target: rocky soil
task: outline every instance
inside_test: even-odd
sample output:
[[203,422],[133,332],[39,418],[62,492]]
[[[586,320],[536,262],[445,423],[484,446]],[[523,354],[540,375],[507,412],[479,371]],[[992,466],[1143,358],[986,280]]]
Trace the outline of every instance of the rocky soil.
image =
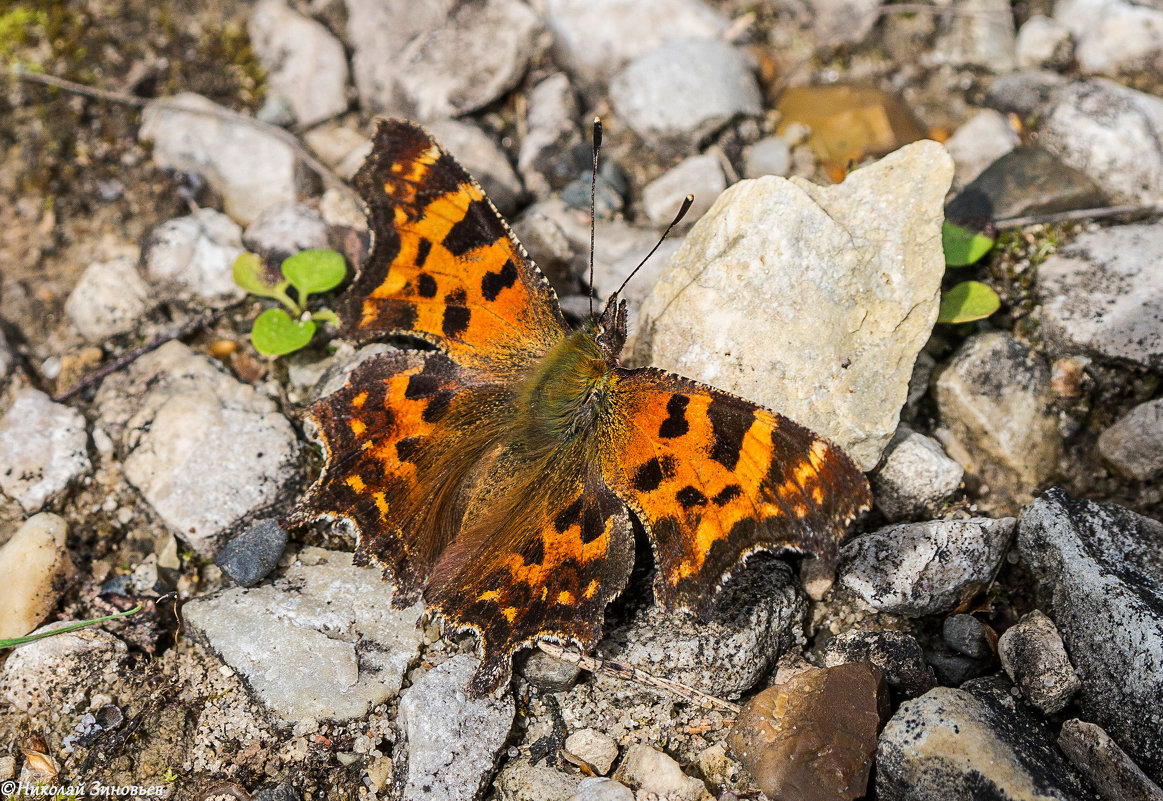
[[[394,0],[0,3],[0,56],[8,66],[0,107],[0,639],[143,606],[140,613],[0,651],[0,792],[95,782],[187,799],[843,799],[1163,799],[1163,272],[1163,8],[1146,0],[978,0],[934,7],[866,0],[527,0],[413,3]],[[474,638],[445,636],[422,605],[391,609],[392,585],[352,563],[350,533],[324,526],[284,531],[273,523],[318,476],[323,456],[301,425],[304,405],[339,388],[358,361],[402,343],[354,346],[328,325],[306,350],[272,359],[253,349],[249,326],[273,302],[245,294],[231,279],[234,259],[250,250],[271,266],[306,248],[336,248],[354,268],[367,247],[366,220],[347,182],[367,154],[377,115],[422,121],[480,182],[554,285],[571,322],[588,311],[590,120],[598,114],[607,130],[596,194],[595,297],[606,298],[651,249],[687,193],[696,196],[690,214],[628,286],[632,333],[625,358],[677,371],[771,407],[840,443],[870,477],[876,507],[855,524],[834,572],[809,560],[756,556],[729,580],[706,619],[663,614],[652,601],[650,548],[641,547],[629,588],[611,607],[596,655],[639,671],[630,681],[534,652],[518,655],[512,685],[485,699],[463,692],[478,663]],[[965,278],[988,284],[1002,308],[979,322],[936,323],[941,294]],[[939,229],[946,217],[997,237],[994,251],[973,266],[946,270]],[[720,699],[708,706],[656,689],[645,674],[683,683]],[[45,84],[37,75],[66,79],[100,94]]]

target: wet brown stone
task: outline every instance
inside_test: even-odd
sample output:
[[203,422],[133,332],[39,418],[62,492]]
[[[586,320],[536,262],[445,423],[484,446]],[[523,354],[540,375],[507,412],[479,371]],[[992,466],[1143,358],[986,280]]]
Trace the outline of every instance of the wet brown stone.
[[755,696],[741,711],[727,739],[731,750],[753,776],[761,789],[773,801],[848,801],[864,796],[876,748],[878,729],[888,713],[888,692],[880,670],[870,663],[862,662],[808,670]]

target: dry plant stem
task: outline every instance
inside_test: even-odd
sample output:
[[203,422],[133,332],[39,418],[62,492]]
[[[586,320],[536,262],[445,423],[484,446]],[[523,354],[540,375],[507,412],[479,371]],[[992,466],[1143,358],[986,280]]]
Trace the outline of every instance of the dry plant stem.
[[544,652],[556,658],[575,664],[588,671],[604,673],[618,678],[669,693],[704,708],[711,709],[718,708],[737,715],[741,709],[738,705],[702,692],[683,684],[654,676],[642,670],[615,662],[585,655],[550,642],[540,641],[536,644]]
[[115,360],[88,374],[68,389],[54,395],[53,400],[58,403],[69,399],[99,382],[109,375],[122,369],[145,354],[158,348],[171,340],[183,338],[214,322],[232,308],[233,303],[231,307],[198,316],[177,327],[170,330],[147,343],[123,354]]
[[1163,213],[1163,204],[1130,204],[1125,205],[1084,209],[1000,219],[995,222],[998,229],[1013,229],[1029,225],[1084,220],[1094,220],[1123,215],[1146,215]]
[[362,202],[355,191],[319,160],[292,134],[283,129],[226,109],[209,109],[191,108],[165,98],[150,100],[119,92],[90,87],[50,75],[25,71],[17,66],[10,69],[10,74],[20,80],[52,86],[68,92],[91,98],[137,107],[152,105],[185,113],[207,116],[234,123],[244,124],[273,136],[291,147],[303,163],[318,175],[328,185],[341,191],[358,204]]

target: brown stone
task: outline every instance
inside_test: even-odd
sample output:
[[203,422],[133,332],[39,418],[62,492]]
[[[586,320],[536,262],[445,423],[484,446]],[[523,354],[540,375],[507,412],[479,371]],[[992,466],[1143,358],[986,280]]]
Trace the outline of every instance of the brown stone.
[[876,88],[837,84],[824,86],[788,88],[780,97],[776,107],[782,118],[777,134],[793,122],[806,125],[812,130],[807,142],[825,165],[842,167],[871,155],[883,155],[926,137],[926,131],[899,98]]
[[808,670],[759,694],[742,709],[727,739],[732,752],[752,774],[760,788],[773,801],[848,801],[864,796],[876,747],[879,727],[888,714],[888,692],[880,670],[870,663],[862,662]]

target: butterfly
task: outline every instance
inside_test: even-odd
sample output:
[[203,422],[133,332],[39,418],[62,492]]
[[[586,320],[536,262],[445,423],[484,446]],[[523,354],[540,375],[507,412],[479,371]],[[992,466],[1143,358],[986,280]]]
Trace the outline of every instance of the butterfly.
[[432,346],[391,351],[361,362],[342,389],[318,402],[306,412],[326,455],[322,474],[289,517],[295,525],[320,519],[345,520],[358,535],[354,562],[378,567],[395,586],[393,605],[403,608],[422,598],[450,630],[476,632],[481,662],[467,689],[476,696],[494,691],[510,677],[512,654],[542,639],[591,651],[600,638],[606,606],[626,587],[635,556],[634,517],[649,539],[655,562],[654,596],[664,608],[706,613],[718,588],[747,556],[758,551],[806,553],[833,560],[850,522],[871,504],[865,476],[842,450],[785,417],[709,386],[655,368],[627,369],[618,362],[627,334],[627,306],[615,292],[600,312],[571,330],[550,285],[473,179],[427,132],[408,121],[380,120],[370,155],[353,180],[367,207],[373,248],[336,306],[345,335],[358,341],[403,336]]

